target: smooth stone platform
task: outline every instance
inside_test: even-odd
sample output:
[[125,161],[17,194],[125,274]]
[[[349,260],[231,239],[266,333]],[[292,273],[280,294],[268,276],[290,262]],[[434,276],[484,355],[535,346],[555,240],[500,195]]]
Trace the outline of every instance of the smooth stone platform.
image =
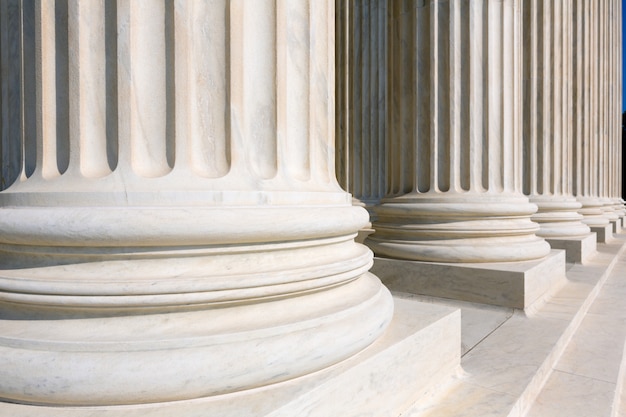
[[613,235],[613,226],[610,222],[608,225],[602,226],[589,226],[592,232],[597,234],[597,243],[609,243]]
[[561,249],[566,251],[566,262],[571,263],[580,263],[584,264],[589,258],[592,255],[596,252],[597,244],[597,237],[594,232],[588,235],[588,236],[576,238],[548,238],[546,239],[553,249]]
[[[620,417],[624,416],[626,373],[624,344],[626,308],[623,302],[626,290],[626,234],[621,233],[612,243],[600,246],[587,265],[574,264],[567,272],[568,280],[562,288],[542,303],[526,312],[485,306],[450,300],[427,299],[431,302],[461,308],[462,314],[463,344],[469,346],[461,361],[463,372],[434,396],[416,403],[401,417]],[[413,296],[420,301],[425,297]]]
[[421,397],[430,396],[440,389],[440,385],[458,372],[461,350],[460,310],[456,309],[404,299],[394,298],[395,309],[392,321],[384,335],[368,348],[353,357],[318,372],[286,382],[215,397],[167,403],[108,407],[53,407],[0,403],[0,416],[23,417],[39,416],[58,417],[237,417],[247,416],[283,417],[306,416],[315,417],[398,416]]
[[460,263],[456,264],[409,261],[374,257],[374,265],[371,271],[379,277],[387,287],[393,291],[403,292],[523,309],[527,308],[565,281],[565,251],[553,250],[545,258],[535,261],[508,263]]

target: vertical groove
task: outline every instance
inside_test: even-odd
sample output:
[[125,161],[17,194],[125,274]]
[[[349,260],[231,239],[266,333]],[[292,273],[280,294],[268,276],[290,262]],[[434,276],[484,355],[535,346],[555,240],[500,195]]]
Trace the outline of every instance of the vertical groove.
[[536,0],[526,0],[523,10],[523,25],[524,29],[523,50],[524,55],[523,64],[523,74],[524,92],[523,101],[524,123],[523,128],[524,146],[524,150],[523,154],[524,158],[523,168],[524,172],[523,185],[523,192],[527,195],[536,193],[536,164],[535,160],[536,156],[536,132],[537,112],[536,108],[539,104],[536,98],[537,94],[536,81],[537,67],[538,63],[537,48],[539,37],[536,18],[537,14]]
[[[431,99],[436,93],[433,89],[433,76],[432,57],[435,40],[432,36],[434,24],[431,19],[431,8],[435,7],[431,5],[424,7],[419,7],[410,14],[415,16],[416,22],[406,22],[410,36],[409,44],[411,49],[406,51],[406,55],[400,63],[413,61],[416,65],[409,67],[416,69],[411,73],[412,77],[405,80],[410,84],[399,91],[404,92],[413,91],[414,103],[406,109],[402,122],[411,126],[410,130],[406,132],[405,144],[409,145],[415,142],[412,158],[407,159],[408,149],[404,149],[405,166],[410,166],[412,160],[415,165],[412,186],[417,188],[418,192],[424,193],[432,190],[431,185],[431,177],[433,170],[431,157],[437,152],[432,148],[431,137],[433,136],[434,128],[431,118],[432,105]],[[415,124],[411,123],[413,115],[417,115]]]
[[[419,145],[415,138],[418,134],[421,114],[418,110],[426,107],[429,102],[419,103],[415,101],[422,98],[415,93],[420,83],[419,73],[415,71],[403,73],[401,68],[409,62],[415,63],[417,59],[413,54],[419,45],[417,38],[419,34],[417,27],[412,23],[422,15],[406,1],[400,11],[400,17],[403,21],[405,41],[398,64],[397,71],[403,75],[402,80],[401,91],[410,92],[410,94],[400,94],[401,100],[398,107],[401,111],[400,130],[401,142],[399,148],[399,157],[401,161],[398,174],[400,180],[399,194],[409,193],[417,183],[416,177],[419,171],[425,167],[413,164],[419,153]],[[429,84],[419,86],[421,88],[429,89]],[[422,163],[428,166],[426,161],[419,161],[418,164]],[[410,118],[415,114],[415,121]],[[429,153],[423,153],[427,158]]]
[[388,151],[385,158],[385,165],[386,173],[383,184],[384,186],[384,196],[391,196],[395,194],[394,183],[395,185],[395,153],[391,150],[395,148],[392,140],[396,137],[394,128],[397,115],[397,111],[395,111],[395,104],[396,78],[394,78],[396,62],[395,64],[396,55],[394,46],[395,42],[395,36],[399,29],[396,14],[397,2],[388,3],[387,13],[385,17],[387,23],[385,27],[386,33],[387,71],[385,75],[386,88],[388,92],[387,101],[384,117],[385,117],[385,146]]
[[461,39],[462,33],[462,28],[460,12],[460,0],[453,0],[449,6],[449,15],[451,30],[449,39],[450,61],[450,77],[451,85],[449,99],[451,104],[450,113],[450,132],[448,146],[449,164],[448,168],[449,190],[457,192],[460,190],[461,163],[460,156],[460,148],[461,144],[460,135],[460,130],[462,122],[463,101],[460,95],[461,90],[462,74],[460,63],[462,43]]
[[366,121],[364,103],[364,91],[365,85],[364,81],[366,68],[365,55],[366,53],[363,31],[365,8],[362,0],[353,2],[353,18],[351,19],[354,51],[353,52],[353,68],[359,68],[358,73],[353,75],[352,91],[351,98],[351,113],[353,117],[352,132],[354,135],[352,142],[353,157],[352,162],[353,187],[356,195],[363,196],[363,183],[364,179],[363,174],[363,145],[366,140],[366,134],[365,125]]
[[433,190],[447,192],[450,188],[450,168],[453,163],[450,153],[450,144],[452,132],[452,123],[454,119],[454,104],[451,100],[454,87],[453,77],[454,63],[452,56],[454,49],[450,47],[450,43],[458,31],[451,17],[450,2],[435,3],[433,8],[435,13],[434,21],[435,25],[434,29],[437,34],[445,35],[446,27],[450,37],[442,36],[437,36],[435,55],[436,59],[433,65],[437,77],[436,100],[433,104],[435,113],[437,117],[435,141],[434,147],[437,157],[433,161]]
[[480,96],[482,101],[477,109],[478,115],[476,116],[482,118],[480,129],[480,135],[476,138],[480,146],[475,158],[480,161],[481,173],[481,181],[483,190],[490,190],[490,173],[491,165],[489,148],[491,124],[492,115],[490,111],[490,99],[489,95],[492,87],[489,83],[489,67],[493,60],[490,47],[490,29],[489,22],[492,20],[489,14],[491,10],[490,5],[488,1],[475,2],[481,9],[481,14],[478,28],[481,32],[480,38],[481,44],[481,55],[476,57],[475,65],[476,77],[481,79],[475,81],[480,84]]
[[58,172],[62,174],[68,169],[70,158],[69,127],[70,108],[69,101],[69,75],[68,71],[69,57],[68,32],[68,7],[67,0],[55,0],[54,20],[52,23],[55,33],[54,37],[55,43],[54,52],[54,59],[49,61],[50,66],[54,61],[55,71],[54,69],[56,89],[55,93],[56,103],[56,163]]
[[37,8],[34,0],[22,0],[22,71],[20,84],[22,88],[22,124],[21,128],[23,148],[22,147],[23,161],[22,176],[27,178],[33,174],[38,166],[39,143],[40,117],[37,100],[39,85],[38,53],[37,26]]
[[576,196],[580,194],[581,190],[581,177],[582,127],[582,118],[581,109],[582,105],[581,78],[582,61],[581,50],[581,39],[582,29],[580,0],[572,0],[572,85],[572,135],[573,139],[572,160],[572,193]]
[[176,60],[175,35],[175,10],[173,1],[165,1],[164,20],[164,38],[165,57],[164,61],[165,71],[165,102],[166,106],[165,111],[165,160],[164,173],[174,167],[175,160],[176,140],[176,116],[175,65]]
[[347,79],[345,71],[345,54],[347,49],[344,44],[346,41],[344,34],[347,25],[345,13],[346,14],[347,0],[335,0],[335,38],[336,82],[335,86],[336,118],[335,143],[336,153],[335,168],[337,180],[344,190],[350,192],[351,189],[347,180],[346,164],[348,163],[349,155],[346,148],[348,139],[346,131],[344,119],[346,115],[345,95],[346,89],[345,83]]
[[20,54],[22,45],[20,6],[19,0],[0,1],[0,157],[1,170],[0,175],[0,190],[4,189],[17,180],[22,169],[22,162],[23,156],[21,139],[22,129],[21,123],[22,117],[21,75],[23,67]]
[[438,134],[439,128],[443,121],[440,114],[445,113],[446,109],[443,105],[440,113],[439,108],[439,102],[442,95],[443,83],[439,83],[439,70],[441,70],[438,53],[441,51],[440,38],[438,31],[439,27],[439,2],[430,2],[425,15],[429,21],[429,35],[422,43],[430,43],[430,47],[429,54],[425,56],[429,63],[429,71],[426,72],[431,95],[428,98],[427,117],[433,121],[429,125],[428,135],[426,139],[429,143],[430,151],[428,155],[430,159],[429,163],[430,169],[428,173],[428,191],[438,191],[438,173],[439,157]]
[[371,72],[371,27],[370,23],[371,13],[371,0],[363,0],[360,2],[361,12],[361,16],[358,33],[361,40],[362,66],[362,71],[359,78],[360,84],[359,98],[357,107],[361,113],[360,126],[362,134],[358,145],[359,149],[359,159],[355,158],[355,163],[359,163],[358,174],[361,178],[360,185],[360,192],[362,196],[367,196],[368,192],[368,162],[370,158],[370,146],[372,139],[372,131],[371,104],[369,100],[371,96],[372,70]]
[[385,63],[384,70],[379,75],[379,94],[378,98],[379,108],[379,119],[381,123],[379,130],[379,137],[377,153],[379,164],[378,187],[377,191],[379,199],[385,196],[385,188],[386,178],[388,170],[387,165],[387,158],[388,150],[386,146],[387,128],[386,118],[388,106],[388,95],[389,87],[387,83],[387,77],[389,61],[388,56],[389,50],[388,45],[387,18],[389,10],[387,0],[379,0],[379,32],[382,37],[380,48],[382,52],[381,61]]
[[105,83],[106,105],[105,112],[106,134],[106,153],[108,165],[111,171],[116,169],[118,163],[119,153],[119,143],[117,118],[118,114],[118,74],[117,57],[118,53],[117,46],[117,1],[104,1],[105,15],[104,29],[105,33]]
[[589,177],[589,162],[590,146],[589,142],[590,134],[590,117],[589,119],[590,98],[589,71],[590,73],[589,50],[590,45],[589,38],[589,4],[581,0],[581,19],[583,24],[582,37],[581,37],[583,44],[581,48],[581,52],[583,64],[582,72],[583,76],[581,92],[582,102],[582,115],[581,119],[583,124],[583,128],[581,133],[582,141],[581,147],[582,151],[582,159],[581,163],[582,167],[582,184],[581,195],[586,196],[590,196]]
[[360,112],[354,112],[356,105],[355,101],[357,96],[360,92],[358,75],[353,75],[352,69],[361,68],[359,65],[360,56],[360,41],[358,29],[360,20],[359,3],[355,0],[348,0],[349,4],[346,8],[347,18],[347,26],[345,35],[348,39],[346,46],[346,52],[347,66],[345,75],[347,79],[346,86],[346,122],[349,145],[348,151],[350,156],[348,165],[349,173],[349,181],[352,192],[357,194],[360,186],[360,179],[358,173],[359,165],[358,161],[359,131],[360,121],[359,123]]

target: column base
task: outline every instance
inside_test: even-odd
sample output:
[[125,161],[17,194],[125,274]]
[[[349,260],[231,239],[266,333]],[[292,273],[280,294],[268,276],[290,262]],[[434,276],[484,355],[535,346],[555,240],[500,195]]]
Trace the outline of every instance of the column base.
[[510,263],[457,263],[459,264],[410,261],[381,258],[375,258],[374,265],[371,271],[377,275],[390,290],[439,297],[523,309],[527,308],[565,282],[565,250],[552,250],[549,255],[539,260]]
[[596,252],[597,238],[593,232],[588,235],[583,237],[571,238],[548,238],[546,239],[553,249],[561,249],[566,251],[566,262],[571,263],[575,263],[586,264],[587,260]]
[[609,223],[610,224],[604,225],[590,226],[592,232],[596,233],[597,237],[597,243],[608,243],[612,239],[613,233],[613,224]]
[[282,383],[219,396],[166,403],[122,406],[76,407],[53,407],[0,403],[0,415],[19,417],[38,415],[50,417],[168,417],[214,416],[225,417],[254,416],[277,417],[297,416],[322,417],[332,416],[353,417],[365,415],[388,416],[398,416],[420,398],[432,394],[445,381],[457,372],[460,362],[461,331],[459,310],[405,299],[396,299],[393,319],[384,335],[360,354],[313,374]]

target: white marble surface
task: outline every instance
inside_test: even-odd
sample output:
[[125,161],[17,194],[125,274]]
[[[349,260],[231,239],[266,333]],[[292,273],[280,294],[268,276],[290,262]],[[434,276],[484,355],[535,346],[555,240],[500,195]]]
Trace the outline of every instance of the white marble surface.
[[526,415],[528,417],[562,417],[585,416],[610,417],[615,385],[604,381],[563,372],[555,371],[550,377],[537,401]]
[[[425,402],[417,403],[403,415],[412,417],[439,416],[455,417],[492,416],[522,417],[528,415],[545,417],[559,414],[562,410],[570,417],[609,416],[616,384],[583,376],[554,371],[563,352],[572,349],[577,338],[593,344],[593,334],[585,336],[577,331],[583,331],[587,312],[594,311],[591,315],[599,314],[597,310],[607,305],[606,315],[614,316],[620,304],[605,303],[605,298],[616,292],[613,281],[624,281],[622,271],[626,249],[622,234],[619,241],[599,247],[598,253],[591,258],[588,265],[573,264],[568,271],[568,281],[565,286],[543,303],[525,314],[517,313],[508,318],[494,329],[462,358],[463,373],[438,395]],[[589,363],[589,368],[593,367],[594,357],[584,356],[578,360]],[[473,320],[471,316],[463,314],[468,305],[460,307],[465,320]],[[485,322],[484,314],[489,314],[489,310],[483,310],[478,318],[481,322]],[[615,369],[619,368],[620,358],[612,362]],[[602,331],[602,328],[589,326],[587,330]],[[615,348],[608,348],[613,354],[617,353]],[[462,327],[468,327],[468,323],[462,323]],[[571,393],[578,393],[575,399]]]
[[387,0],[355,1],[338,0],[336,4],[336,123],[336,172],[339,183],[361,203],[365,205],[371,215],[376,215],[370,207],[379,203],[386,191],[386,157],[388,153],[386,138],[387,94]]
[[374,210],[377,217],[372,226],[377,231],[364,242],[380,257],[432,262],[479,263],[536,260],[548,255],[550,248],[544,240],[536,236],[539,226],[529,218],[538,209],[522,193],[521,80],[521,0],[477,0],[470,2],[423,2],[415,4],[400,2],[390,2],[389,63],[388,141],[395,145],[389,149],[387,195]]
[[428,396],[438,389],[439,383],[456,374],[460,359],[460,315],[458,310],[404,299],[395,299],[396,308],[393,319],[386,333],[370,347],[352,358],[312,374],[285,382],[224,395],[170,403],[109,407],[68,407],[64,408],[0,403],[0,414],[21,417],[44,414],[51,417],[143,417],[180,416],[189,417],[212,416],[229,417],[252,416],[311,416],[326,417],[331,415],[352,416],[397,416],[421,396]]
[[597,245],[597,237],[594,233],[590,232],[587,236],[575,238],[546,238],[552,249],[562,249],[566,251],[566,261],[569,263],[580,263],[584,264],[588,262],[591,257],[595,254]]
[[[121,0],[114,2],[13,2],[1,5],[0,34],[3,80],[5,64],[24,56],[22,82],[11,86],[9,93],[24,97],[23,116],[5,112],[6,88],[2,81],[2,116],[23,117],[25,131],[21,145],[23,168],[18,180],[0,193],[0,364],[0,397],[12,401],[63,406],[106,406],[168,402],[231,393],[289,380],[326,368],[362,351],[382,335],[393,314],[392,296],[369,271],[373,253],[354,241],[358,231],[369,224],[366,210],[352,205],[351,196],[340,188],[334,176],[334,1],[303,0],[281,3],[269,1],[157,2],[150,0]],[[13,33],[16,16],[23,16],[21,40]],[[20,13],[3,14],[16,6]]]
[[451,264],[399,260],[376,257],[372,271],[379,276],[390,289],[397,291],[510,307],[526,309],[560,287],[565,282],[565,251],[553,250],[550,255],[541,260],[512,263],[467,263]]

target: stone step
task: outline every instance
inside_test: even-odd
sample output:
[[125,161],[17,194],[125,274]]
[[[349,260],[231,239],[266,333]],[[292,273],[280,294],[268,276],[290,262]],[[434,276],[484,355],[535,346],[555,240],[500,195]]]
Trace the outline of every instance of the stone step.
[[[451,308],[399,298],[395,300],[394,317],[385,334],[372,345],[355,356],[316,373],[281,383],[241,392],[208,398],[168,403],[109,407],[67,407],[61,408],[0,403],[0,416],[23,417],[29,416],[66,417],[212,417],[238,417],[245,416],[288,417],[369,416],[373,417],[396,416],[415,402],[440,390],[441,383],[457,373],[460,365],[460,347],[461,343],[460,310]],[[334,340],[327,340],[331,346]]]
[[[571,266],[567,272],[567,281],[559,291],[540,303],[525,311],[504,309],[489,311],[480,305],[464,304],[448,300],[439,300],[438,303],[459,307],[462,312],[462,328],[465,351],[462,360],[462,373],[448,381],[448,385],[438,393],[430,398],[417,402],[401,415],[405,417],[458,417],[465,416],[524,417],[537,403],[538,399],[558,378],[571,379],[571,375],[560,371],[554,371],[561,358],[565,358],[576,339],[577,332],[588,326],[594,328],[598,323],[591,322],[596,306],[606,306],[605,301],[594,303],[614,269],[619,267],[619,261],[626,256],[626,234],[622,233],[615,236],[611,243],[599,245],[597,254],[585,265],[576,264]],[[620,358],[607,360],[615,369],[619,368]],[[563,414],[572,417],[587,417],[591,415],[582,411],[578,414]],[[618,337],[620,354],[624,337]],[[489,320],[484,317],[491,318],[490,328],[483,328]],[[549,412],[535,416],[553,416]],[[623,279],[625,274],[615,273]],[[612,396],[608,404],[613,402]]]
[[626,253],[622,255],[559,361],[554,367],[552,374],[530,410],[527,417],[555,416],[587,416],[608,417],[626,413],[626,404],[621,402],[624,376],[626,370],[624,351],[626,336],[626,262]]

